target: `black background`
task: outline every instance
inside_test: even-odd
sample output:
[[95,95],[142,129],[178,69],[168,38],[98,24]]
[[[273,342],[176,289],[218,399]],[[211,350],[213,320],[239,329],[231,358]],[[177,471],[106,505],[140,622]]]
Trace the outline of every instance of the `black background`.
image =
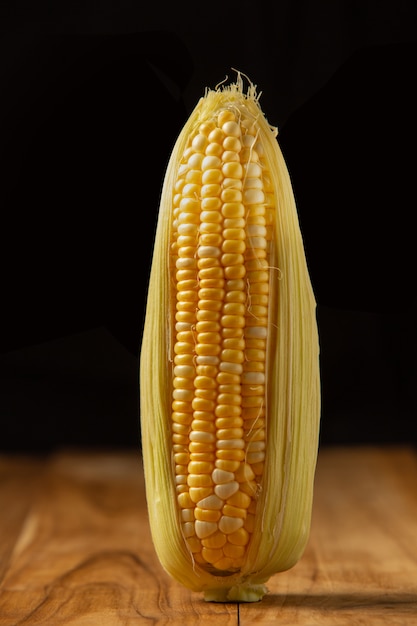
[[0,8],[0,159],[1,199],[0,450],[46,452],[63,446],[132,447],[139,446],[138,359],[160,189],[172,144],[199,98],[238,69],[248,75],[262,93],[260,104],[270,122],[279,128],[279,141],[292,178],[311,277],[318,305],[322,380],[322,444],[417,442],[417,334],[415,236],[416,190],[416,24],[413,3],[357,1],[287,2],[153,3],[145,8],[134,2],[13,3]]

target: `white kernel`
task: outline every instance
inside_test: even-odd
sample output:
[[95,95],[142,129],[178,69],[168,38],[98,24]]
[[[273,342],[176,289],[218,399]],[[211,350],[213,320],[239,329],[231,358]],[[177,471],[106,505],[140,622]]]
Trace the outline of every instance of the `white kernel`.
[[[193,378],[195,375],[195,368],[191,365],[178,365],[174,367],[174,375],[177,376],[187,378]],[[186,327],[189,324],[185,324]]]
[[248,134],[246,134],[242,136],[242,142],[243,146],[248,147],[253,147],[256,141],[256,137],[252,135]]
[[229,482],[234,480],[234,474],[235,473],[224,470],[217,468],[213,470],[212,474],[212,478],[215,484],[221,484]]
[[257,224],[248,224],[246,230],[247,234],[250,238],[251,236],[258,237],[266,237],[267,233],[267,230],[265,226]]
[[224,483],[216,485],[214,489],[216,495],[223,500],[226,500],[236,493],[239,489],[239,483],[236,481],[232,481],[230,482]]
[[247,338],[260,339],[266,339],[267,337],[267,327],[263,326],[255,326],[251,327],[247,327],[245,330],[245,335]]
[[219,449],[233,449],[231,450],[243,449],[245,445],[243,440],[241,439],[219,439],[216,443],[216,448]]
[[195,533],[194,523],[190,521],[182,524],[182,531],[185,538],[190,537],[195,535]]
[[207,537],[216,532],[218,527],[216,523],[212,522],[203,521],[197,520],[195,523],[195,531],[198,538],[203,539]]
[[178,169],[178,174],[177,174],[179,178],[185,176],[186,174],[189,170],[190,169],[188,163],[186,164],[180,164],[179,168]]
[[266,238],[262,237],[248,237],[247,240],[247,246],[248,248],[259,249],[266,249],[267,247],[267,242]]
[[242,384],[254,384],[256,385],[260,384],[261,385],[265,383],[265,374],[262,372],[244,372],[242,375]]
[[253,177],[249,178],[246,178],[244,182],[244,187],[248,189],[263,189],[263,183],[261,178]]
[[251,162],[244,165],[245,172],[247,177],[252,178],[252,177],[256,177],[260,178],[262,174],[262,169],[260,165],[257,163]]
[[213,246],[200,246],[197,250],[197,254],[199,258],[215,258],[220,256],[221,252],[220,248]]
[[248,452],[246,456],[246,461],[250,464],[254,464],[263,462],[265,458],[265,453],[264,451],[261,451],[257,452]]
[[249,189],[245,189],[244,192],[244,200],[245,204],[263,204],[265,201],[265,196],[262,190],[263,189],[259,189],[251,188]]
[[[222,499],[217,496],[217,495],[213,494],[205,498],[204,498],[197,503],[197,506],[202,509],[216,510],[220,510],[224,504]],[[193,512],[193,509],[190,510]]]
[[247,449],[248,453],[264,451],[265,449],[265,441],[261,440],[263,441],[252,441],[248,442],[247,447]]
[[193,522],[194,520],[194,510],[193,508],[189,508],[187,509],[182,509],[181,512],[181,518],[183,522]]
[[241,517],[236,517],[222,516],[219,522],[219,529],[226,534],[232,533],[238,530],[243,527],[244,521]]
[[200,355],[195,358],[197,365],[218,365],[219,361],[220,360],[218,356],[212,355]]
[[234,178],[228,178],[228,177],[223,179],[223,188],[226,189],[230,188],[237,189],[241,190],[243,186],[242,180]]
[[220,370],[224,372],[227,372],[233,374],[241,374],[243,370],[243,366],[242,365],[237,363],[221,362],[220,365]]
[[215,436],[211,433],[204,431],[192,431],[189,436],[190,440],[190,441],[202,443],[211,443],[215,441]]
[[257,141],[254,147],[255,147],[256,150],[260,158],[264,156],[264,147],[261,141]]

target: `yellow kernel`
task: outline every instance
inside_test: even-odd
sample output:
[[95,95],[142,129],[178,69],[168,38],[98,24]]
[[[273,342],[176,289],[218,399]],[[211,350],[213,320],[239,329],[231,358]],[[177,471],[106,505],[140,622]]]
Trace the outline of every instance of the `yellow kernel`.
[[246,516],[247,512],[246,509],[245,509],[227,504],[225,504],[223,508],[223,514],[226,516],[236,518],[242,518],[242,521]]
[[222,533],[218,531],[208,537],[204,539],[201,542],[204,547],[211,548],[220,548],[225,545],[226,541],[227,541],[226,536]]
[[188,435],[189,429],[188,425],[179,423],[175,421],[172,425],[172,432],[184,435]]
[[229,279],[239,279],[244,277],[246,273],[246,268],[242,265],[233,265],[235,266],[225,267],[224,273],[225,271],[225,277]]
[[225,556],[219,560],[214,563],[213,562],[213,566],[218,570],[223,571],[230,571],[234,569],[234,560],[229,557]]
[[[213,246],[220,247],[222,244],[223,239],[222,238],[220,234],[216,233],[205,233],[200,236],[199,243],[200,246]],[[178,289],[180,288],[178,285]]]
[[[195,396],[210,400],[215,400],[217,392],[216,389],[210,389],[203,388],[199,389],[195,389]],[[201,357],[196,357],[199,358]]]
[[[198,442],[190,442],[186,441],[187,446],[189,442],[189,447],[190,453],[203,453],[208,452],[211,450],[215,451],[215,447],[214,442],[210,444]],[[205,496],[200,496],[203,497]]]
[[222,250],[224,253],[243,254],[246,248],[246,242],[242,239],[238,240],[234,239],[225,239],[222,244]]
[[[223,327],[238,328],[243,328],[245,325],[245,319],[243,315],[223,315],[221,318],[221,324]],[[253,360],[261,360],[260,358],[256,358],[258,359]],[[261,359],[265,360],[265,358]]]
[[204,452],[206,453],[193,453],[189,454],[190,460],[197,461],[213,461],[215,460],[215,456],[213,453],[209,452]]
[[209,141],[213,143],[215,143],[222,144],[225,137],[225,135],[221,128],[214,128],[210,133],[208,137]]
[[193,139],[191,144],[193,149],[197,152],[204,152],[205,149],[208,143],[208,138],[204,135],[202,133],[198,133]]
[[222,265],[227,267],[234,266],[242,266],[244,259],[242,254],[223,253],[221,257],[221,261]]
[[240,406],[241,404],[242,398],[240,393],[220,393],[217,400],[218,404],[224,404],[234,406]]
[[202,556],[207,562],[212,564],[219,560],[223,557],[223,551],[220,549],[216,549],[203,547],[201,552]]
[[175,377],[173,381],[173,384],[174,388],[188,389],[192,389],[194,385],[192,380],[188,378],[179,377]]
[[214,381],[211,377],[203,376],[197,376],[194,381],[194,384],[195,388],[207,389],[211,389],[216,388],[217,385],[215,379]]
[[228,120],[222,124],[222,129],[225,134],[228,135],[235,137],[240,137],[241,132],[240,127],[238,123],[232,120]]
[[[235,121],[235,115],[231,110],[227,109],[223,109],[223,110],[219,112],[217,119],[217,123],[219,127],[223,127],[224,124],[229,121]],[[224,131],[223,129],[223,138],[224,136]]]
[[187,478],[187,484],[191,487],[207,487],[212,486],[213,482],[210,474],[189,474]]
[[242,409],[240,405],[222,404],[218,404],[215,409],[215,414],[217,418],[224,418],[222,419],[230,418],[235,419],[241,416]]
[[235,152],[239,152],[241,150],[242,146],[241,142],[237,137],[233,136],[226,136],[223,142],[223,148],[226,150],[231,150]]
[[245,205],[241,202],[227,202],[223,204],[221,211],[224,217],[228,218],[232,218],[243,217],[245,214]]
[[[202,185],[212,184],[216,184],[220,183],[223,179],[223,172],[219,169],[208,169],[203,172],[201,179]],[[215,194],[204,194],[207,195],[218,195],[217,193]]]
[[189,461],[190,457],[189,453],[185,452],[179,452],[174,455],[174,459],[177,464],[187,465]]
[[177,500],[180,507],[184,509],[188,509],[194,507],[194,504],[188,492],[185,492],[178,495]]
[[217,522],[221,516],[221,512],[217,510],[211,509],[203,509],[197,506],[194,511],[195,519],[197,520],[211,522]]
[[[189,490],[189,494],[190,498],[193,503],[196,503],[204,498],[209,496],[212,492],[212,488],[210,487],[191,487]],[[178,498],[180,497],[179,495]]]
[[215,123],[212,121],[206,121],[208,122],[203,122],[199,127],[199,132],[207,136],[208,136],[213,129],[216,128]]
[[244,433],[242,428],[230,428],[226,429],[222,429],[216,432],[217,436],[220,441],[232,439],[237,439],[235,440],[242,438]]
[[215,377],[217,373],[217,366],[213,364],[202,364],[197,366],[196,371],[197,375],[212,377]]
[[252,513],[248,513],[246,520],[245,520],[243,529],[245,529],[248,533],[252,534],[254,532],[255,526],[255,515]]
[[240,416],[233,416],[231,417],[220,417],[215,420],[215,424],[216,428],[220,430],[224,429],[233,428],[241,428],[244,422]]
[[192,402],[192,408],[197,411],[209,411],[214,410],[215,406],[214,402],[211,400],[199,397],[195,397]]
[[221,194],[221,200],[224,202],[242,202],[242,192],[239,190],[231,188],[227,188],[229,189],[224,189]]
[[172,419],[174,423],[175,422],[179,424],[187,424],[187,425],[191,423],[192,413],[190,412],[185,412],[173,411],[172,415]]
[[235,545],[232,543],[227,542],[224,546],[223,551],[226,556],[233,558],[239,558],[244,556],[245,550],[245,546]]
[[201,198],[217,196],[220,196],[221,192],[221,188],[220,184],[214,183],[210,183],[202,186],[200,191],[201,197]]
[[216,459],[215,463],[216,467],[216,468],[223,469],[227,471],[234,472],[239,468],[240,463],[239,461],[224,459]]
[[227,500],[227,504],[232,505],[240,509],[247,509],[253,499],[247,494],[243,492],[244,491],[239,490],[232,496]]
[[239,546],[246,546],[249,541],[249,534],[247,530],[243,526],[234,532],[229,534],[228,537],[228,541],[233,544]]
[[213,143],[208,144],[207,148],[206,146],[205,154],[214,156],[219,157],[222,155],[223,149],[221,144],[213,142]]
[[243,240],[246,238],[246,234],[243,228],[228,228],[223,230],[223,236],[225,240]]
[[[205,462],[190,462],[188,465],[188,472],[191,474],[207,474],[212,472],[213,470],[214,465],[213,463]],[[205,486],[203,485],[196,485],[199,486]]]
[[226,372],[219,372],[217,375],[216,379],[219,384],[219,385],[224,384],[238,384],[240,383],[240,379],[239,375]]
[[222,167],[222,172],[224,177],[236,179],[241,179],[243,176],[243,168],[238,160],[231,160],[224,163]]
[[223,459],[237,461],[241,461],[245,459],[245,451],[242,449],[216,449],[216,457],[219,459]]

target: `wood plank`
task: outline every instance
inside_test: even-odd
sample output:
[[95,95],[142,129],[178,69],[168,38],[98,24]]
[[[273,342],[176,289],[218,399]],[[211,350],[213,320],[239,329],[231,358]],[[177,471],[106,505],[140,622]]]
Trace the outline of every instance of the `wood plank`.
[[29,458],[18,455],[0,455],[0,576],[1,581],[8,567],[13,548],[21,531],[27,515],[34,500],[40,481],[44,461],[40,458]]
[[[259,604],[206,604],[201,595],[186,590],[163,571],[153,549],[148,523],[140,454],[108,452],[63,452],[49,458],[42,473],[38,465],[31,485],[41,484],[41,488],[18,492],[30,472],[32,459],[23,459],[16,466],[3,464],[2,482],[10,487],[0,492],[9,516],[9,522],[0,521],[0,531],[9,528],[3,580],[0,586],[0,625],[45,625],[109,626],[171,623],[189,625],[208,620],[214,625],[241,626],[275,624],[297,626],[381,626],[417,624],[417,454],[409,448],[322,448],[319,457],[311,535],[304,557],[292,570],[273,576],[268,584],[270,592]],[[11,533],[10,519],[18,520],[15,534]]]
[[282,626],[366,626],[417,625],[417,455],[413,449],[360,447],[323,449],[320,453],[317,470],[312,525],[309,543],[301,561],[291,570],[274,576],[268,583],[270,593],[260,604],[240,606],[240,626],[278,624]]
[[142,466],[139,455],[110,453],[95,454],[67,453],[51,458],[45,471],[43,487],[29,513],[10,560],[10,567],[4,577],[0,592],[0,626],[20,624],[103,626],[136,625],[143,623],[161,624],[170,621],[186,625],[208,616],[218,624],[230,626],[237,623],[237,607],[233,605],[210,605],[169,578],[157,560],[151,541],[145,501]]

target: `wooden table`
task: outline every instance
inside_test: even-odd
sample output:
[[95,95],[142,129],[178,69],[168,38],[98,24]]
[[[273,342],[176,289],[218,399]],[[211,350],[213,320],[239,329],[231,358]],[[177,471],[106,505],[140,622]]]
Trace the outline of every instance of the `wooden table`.
[[320,449],[316,480],[315,501],[310,539],[304,556],[292,570],[273,576],[268,585],[270,592],[261,602],[253,604],[215,604],[205,602],[200,594],[188,591],[171,579],[162,569],[155,555],[149,532],[140,452],[105,452],[63,451],[44,458],[0,456],[0,626],[32,625],[133,626],[144,624],[167,624],[190,625],[202,621],[211,625],[350,626],[417,625],[417,452],[409,447],[341,447]]

